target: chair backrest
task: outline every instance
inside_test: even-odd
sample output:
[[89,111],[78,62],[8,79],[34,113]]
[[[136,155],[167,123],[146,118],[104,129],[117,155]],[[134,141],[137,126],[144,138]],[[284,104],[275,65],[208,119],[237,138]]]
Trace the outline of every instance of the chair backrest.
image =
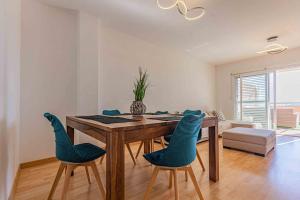
[[[201,115],[202,113],[202,111],[200,110],[185,110],[183,113],[184,117],[186,115]],[[197,141],[201,140],[202,136],[202,129],[200,129],[198,136]]]
[[167,111],[157,111],[153,114],[157,115],[161,115],[170,113]]
[[200,110],[185,110],[183,113],[184,117],[186,115],[201,115],[202,111]]
[[195,159],[196,155],[196,148],[197,138],[202,125],[203,119],[206,115],[203,113],[199,115],[185,115],[177,125],[175,130],[172,136],[169,144],[164,155],[164,162],[166,162],[167,166],[174,167],[178,167],[187,165],[191,163]]
[[64,127],[58,118],[54,115],[49,113],[45,113],[44,116],[46,118],[51,122],[51,124],[54,129],[56,146],[56,156],[58,160],[71,162],[76,161],[79,159],[77,154],[76,154],[74,150],[73,145],[69,137],[66,132]]
[[119,110],[115,109],[113,110],[103,110],[102,114],[104,115],[113,116],[120,115],[121,113]]

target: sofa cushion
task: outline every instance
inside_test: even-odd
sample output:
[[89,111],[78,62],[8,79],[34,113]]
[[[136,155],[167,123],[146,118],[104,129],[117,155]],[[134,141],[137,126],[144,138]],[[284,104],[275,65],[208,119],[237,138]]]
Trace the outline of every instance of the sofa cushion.
[[240,121],[231,121],[231,128],[241,127],[246,128],[256,128],[256,125],[250,122]]

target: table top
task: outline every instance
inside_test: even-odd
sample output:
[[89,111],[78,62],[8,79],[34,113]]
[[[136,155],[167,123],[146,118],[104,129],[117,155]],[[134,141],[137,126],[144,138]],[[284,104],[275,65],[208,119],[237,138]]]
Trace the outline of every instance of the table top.
[[[107,131],[112,131],[117,130],[119,131],[120,129],[125,130],[131,130],[144,128],[148,128],[158,126],[171,125],[175,125],[177,124],[179,120],[178,119],[165,121],[158,119],[153,119],[156,118],[175,117],[179,115],[168,114],[165,114],[161,115],[145,115],[141,116],[123,115],[119,115],[115,117],[120,117],[130,119],[134,119],[139,121],[130,122],[114,123],[110,124],[106,124],[93,120],[80,118],[76,116],[67,116],[67,126],[68,124],[69,123],[76,122],[81,124],[90,126],[101,129]],[[217,118],[215,117],[205,117],[205,118],[203,122],[204,126],[208,121],[212,122],[210,124],[218,125],[217,124]]]

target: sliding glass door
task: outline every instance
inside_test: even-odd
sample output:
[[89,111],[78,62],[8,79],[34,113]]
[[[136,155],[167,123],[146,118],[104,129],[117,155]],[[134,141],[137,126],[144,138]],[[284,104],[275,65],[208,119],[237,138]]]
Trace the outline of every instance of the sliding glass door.
[[271,100],[274,95],[273,82],[274,72],[270,73],[263,73],[252,75],[241,75],[235,76],[235,115],[236,119],[244,121],[251,122],[262,128],[272,128],[272,121],[274,121],[273,114],[272,110],[275,104],[271,104]]

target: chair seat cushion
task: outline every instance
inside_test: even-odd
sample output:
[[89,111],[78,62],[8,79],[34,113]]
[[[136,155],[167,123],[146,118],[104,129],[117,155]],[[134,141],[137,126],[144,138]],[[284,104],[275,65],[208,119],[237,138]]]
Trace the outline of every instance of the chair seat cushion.
[[162,150],[157,151],[147,154],[143,154],[144,158],[152,164],[160,166],[167,166],[167,164],[163,162],[164,160],[163,156],[166,151],[166,149],[162,149]]
[[80,163],[92,161],[102,156],[107,152],[101,148],[89,143],[81,143],[83,144],[74,145],[74,150],[80,159],[77,161],[75,162]]

